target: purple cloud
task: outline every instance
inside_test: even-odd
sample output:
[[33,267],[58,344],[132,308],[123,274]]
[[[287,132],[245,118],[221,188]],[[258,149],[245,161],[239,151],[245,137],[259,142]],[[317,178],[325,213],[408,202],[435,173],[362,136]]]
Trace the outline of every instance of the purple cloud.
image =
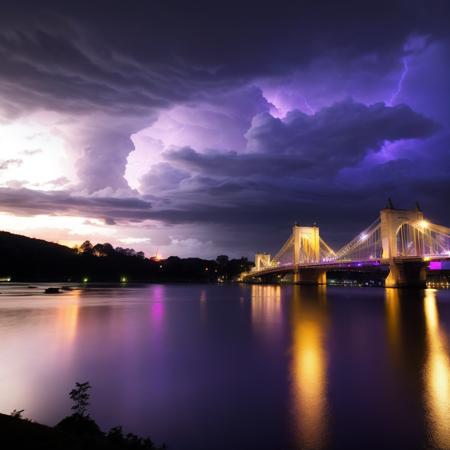
[[[269,249],[285,237],[280,235],[294,220],[318,221],[324,230],[332,230],[331,241],[344,240],[374,215],[389,195],[405,203],[417,197],[442,222],[450,221],[447,210],[450,111],[445,93],[450,89],[448,2],[403,1],[286,3],[276,8],[263,2],[241,4],[238,11],[229,4],[205,4],[199,9],[182,2],[174,8],[163,2],[135,2],[124,10],[122,2],[109,1],[107,12],[101,5],[48,1],[23,3],[19,0],[5,5],[0,18],[0,119],[2,123],[43,122],[51,135],[62,141],[76,170],[76,179],[67,180],[54,172],[40,188],[60,187],[58,192],[23,189],[24,180],[5,178],[0,193],[0,211],[32,216],[37,214],[76,215],[102,219],[113,228],[135,223],[159,225],[158,240],[178,229],[177,241],[206,238],[225,251],[253,252],[261,241]],[[19,158],[7,156],[0,166],[3,175],[36,151],[24,145]]]

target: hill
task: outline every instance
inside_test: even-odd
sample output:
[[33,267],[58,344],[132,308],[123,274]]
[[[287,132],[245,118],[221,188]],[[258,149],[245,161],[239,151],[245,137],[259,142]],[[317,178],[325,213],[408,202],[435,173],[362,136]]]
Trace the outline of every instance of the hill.
[[181,258],[173,256],[163,260],[158,260],[145,258],[144,254],[127,248],[114,247],[108,243],[92,245],[89,241],[85,241],[77,250],[59,244],[2,231],[0,231],[0,277],[9,278],[14,282],[26,281],[71,281],[75,282],[86,281],[110,282],[129,281],[151,282],[166,281],[195,281],[210,282],[230,280],[249,268],[250,264],[246,258],[230,260],[227,256],[221,255],[215,260],[206,260],[198,258]]

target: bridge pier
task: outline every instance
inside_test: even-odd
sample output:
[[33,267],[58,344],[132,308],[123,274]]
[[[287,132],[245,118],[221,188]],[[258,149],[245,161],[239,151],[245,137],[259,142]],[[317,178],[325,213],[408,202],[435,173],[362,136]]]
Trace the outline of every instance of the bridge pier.
[[304,268],[306,269],[301,269],[294,272],[294,278],[293,280],[294,284],[307,285],[326,285],[327,280],[326,275],[326,270],[322,269],[308,268]]
[[420,259],[405,261],[399,261],[391,260],[389,266],[390,271],[385,281],[385,287],[400,288],[406,287],[425,288],[426,286],[427,263]]

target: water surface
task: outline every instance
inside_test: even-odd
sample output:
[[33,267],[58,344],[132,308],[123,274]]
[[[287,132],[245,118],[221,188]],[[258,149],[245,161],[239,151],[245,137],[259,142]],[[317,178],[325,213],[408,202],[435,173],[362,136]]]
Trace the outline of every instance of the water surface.
[[54,424],[71,411],[68,393],[76,381],[89,381],[93,386],[90,413],[105,430],[120,423],[128,431],[151,437],[157,443],[166,442],[173,450],[275,449],[450,448],[450,370],[448,341],[450,330],[450,291],[278,286],[200,285],[166,285],[93,287],[54,295],[43,294],[43,285],[31,290],[24,286],[0,285],[0,412],[8,413],[14,409],[25,409],[25,415],[39,422]]

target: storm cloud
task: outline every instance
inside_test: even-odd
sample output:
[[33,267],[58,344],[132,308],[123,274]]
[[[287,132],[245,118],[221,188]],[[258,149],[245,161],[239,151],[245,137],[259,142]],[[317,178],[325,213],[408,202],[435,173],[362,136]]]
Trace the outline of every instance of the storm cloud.
[[321,175],[328,176],[333,175],[344,167],[350,167],[360,162],[371,151],[376,152],[380,150],[386,141],[425,138],[437,131],[438,125],[431,120],[413,111],[403,104],[392,108],[380,103],[368,106],[348,100],[323,109],[311,117],[299,111],[290,111],[284,119],[275,118],[267,113],[255,116],[251,127],[245,135],[248,141],[246,153],[229,152],[223,153],[217,152],[199,153],[189,147],[176,150],[170,150],[165,153],[166,160],[195,171],[231,177],[259,175],[266,176],[292,176],[296,174],[309,178]]
[[[115,229],[133,224],[174,237],[174,242],[205,236],[210,249],[239,256],[259,248],[274,248],[294,221],[318,221],[333,242],[344,241],[374,216],[390,196],[406,206],[418,198],[437,222],[450,223],[446,202],[449,190],[450,108],[444,93],[449,91],[450,5],[447,1],[336,1],[263,3],[142,1],[118,2],[17,1],[3,3],[0,23],[0,212],[31,217],[39,214],[80,216],[100,219]],[[36,170],[49,176],[34,182],[26,179]]]

